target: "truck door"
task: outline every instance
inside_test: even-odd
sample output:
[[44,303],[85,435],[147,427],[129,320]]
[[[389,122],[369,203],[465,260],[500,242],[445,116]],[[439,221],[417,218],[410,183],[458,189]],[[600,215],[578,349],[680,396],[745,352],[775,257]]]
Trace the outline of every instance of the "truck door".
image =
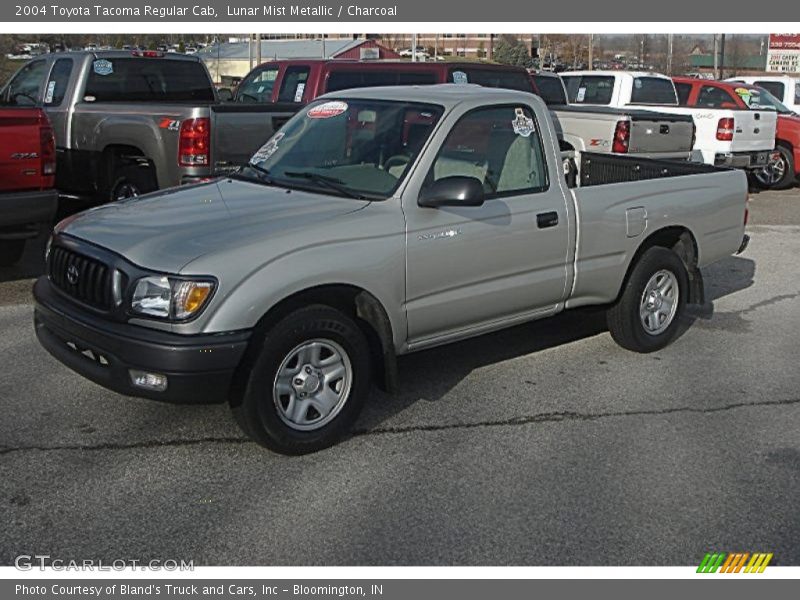
[[415,198],[403,199],[407,222],[407,312],[410,343],[420,342],[519,315],[554,312],[565,296],[569,240],[566,201],[560,187],[549,179],[542,142],[532,109],[524,104],[475,109],[460,117],[439,148],[427,174],[422,189],[444,178],[455,176],[473,177],[483,185],[487,199],[482,206],[419,207]]

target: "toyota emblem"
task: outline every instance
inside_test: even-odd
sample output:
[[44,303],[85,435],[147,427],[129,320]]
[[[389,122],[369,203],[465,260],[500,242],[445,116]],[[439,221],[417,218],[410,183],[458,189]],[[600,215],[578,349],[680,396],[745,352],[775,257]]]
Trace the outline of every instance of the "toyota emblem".
[[78,281],[80,273],[77,267],[73,264],[68,267],[67,272],[67,281],[72,285],[76,285]]

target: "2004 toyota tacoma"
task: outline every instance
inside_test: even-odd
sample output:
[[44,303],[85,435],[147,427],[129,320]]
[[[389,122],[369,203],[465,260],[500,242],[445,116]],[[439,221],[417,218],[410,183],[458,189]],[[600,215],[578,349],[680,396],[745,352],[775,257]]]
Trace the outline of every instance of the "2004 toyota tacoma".
[[66,219],[56,227],[47,251],[48,271],[35,283],[35,327],[39,340],[51,354],[82,375],[121,394],[180,402],[228,401],[244,430],[257,442],[282,453],[306,453],[328,446],[346,434],[369,396],[371,382],[390,390],[396,386],[396,356],[458,340],[584,305],[606,305],[610,333],[621,346],[637,352],[657,351],[671,341],[687,303],[703,302],[701,267],[745,248],[747,185],[744,173],[707,165],[585,153],[577,161],[580,173],[574,190],[567,185],[555,130],[544,103],[532,94],[465,85],[354,89],[323,96],[295,116],[256,153],[249,166],[228,177],[106,205]]

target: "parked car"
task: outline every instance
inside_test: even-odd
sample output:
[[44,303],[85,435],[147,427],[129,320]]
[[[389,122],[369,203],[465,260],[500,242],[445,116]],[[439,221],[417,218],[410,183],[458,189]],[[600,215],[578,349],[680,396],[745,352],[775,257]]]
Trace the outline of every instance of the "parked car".
[[23,93],[18,94],[0,105],[0,266],[10,266],[21,258],[27,240],[38,235],[43,226],[51,226],[56,211],[57,195],[53,187],[56,165],[55,146],[53,132],[45,112]]
[[678,77],[673,77],[680,105],[704,108],[736,108],[742,110],[774,110],[777,114],[777,125],[774,151],[766,167],[753,172],[753,176],[762,187],[776,189],[787,189],[795,184],[800,173],[800,117],[784,105],[766,90],[757,86],[741,83],[712,81]]
[[[297,110],[297,104],[286,109],[278,105],[252,107],[219,104],[216,92],[205,66],[196,56],[137,50],[133,51],[85,52],[49,55],[30,62],[19,70],[0,93],[0,99],[24,93],[43,106],[53,125],[56,138],[58,163],[57,187],[63,195],[91,202],[115,200],[181,184],[200,181],[226,169],[235,168]],[[258,127],[260,141],[243,151],[242,140],[253,127]]]
[[708,164],[736,167],[752,171],[763,169],[768,163],[774,147],[777,117],[774,110],[745,111],[734,108],[700,108],[679,106],[677,94],[672,80],[667,76],[650,72],[585,71],[563,75],[570,103],[618,107],[634,107],[666,113],[688,115],[694,119],[696,140],[693,147],[698,159]]
[[800,114],[800,77],[784,75],[763,75],[759,76],[738,76],[734,78],[727,79],[727,81],[751,84],[767,90],[787,107],[796,113]]
[[46,273],[35,283],[35,327],[39,341],[54,357],[91,380],[123,394],[170,401],[229,401],[240,424],[256,442],[283,453],[308,453],[326,447],[345,435],[370,395],[371,382],[393,390],[397,379],[396,357],[586,305],[606,306],[611,335],[622,347],[639,352],[659,351],[673,340],[687,303],[703,302],[702,267],[745,248],[747,181],[743,172],[686,163],[584,152],[578,189],[566,188],[553,121],[543,101],[531,93],[469,85],[435,85],[343,90],[318,99],[299,112],[256,153],[248,167],[232,176],[96,208],[59,223],[51,240]]
[[577,151],[608,152],[654,158],[688,160],[694,140],[694,122],[690,115],[678,115],[626,108],[569,105],[563,81],[559,75],[547,72],[531,73],[531,81],[535,92],[542,97],[550,109],[563,148]]

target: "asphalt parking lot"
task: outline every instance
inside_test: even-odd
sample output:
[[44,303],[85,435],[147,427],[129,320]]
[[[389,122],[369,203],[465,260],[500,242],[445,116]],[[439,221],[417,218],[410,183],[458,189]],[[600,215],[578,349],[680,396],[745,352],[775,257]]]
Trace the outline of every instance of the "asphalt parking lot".
[[753,195],[749,250],[705,270],[708,304],[692,311],[685,333],[669,348],[651,355],[637,355],[618,348],[605,330],[601,313],[581,311],[402,359],[400,393],[394,397],[375,392],[354,436],[328,451],[293,459],[270,453],[244,439],[224,406],[174,406],[118,396],[73,374],[40,348],[33,335],[30,286],[40,267],[43,242],[31,245],[20,267],[0,271],[0,521],[0,564],[11,564],[17,554],[45,554],[64,559],[185,559],[200,565],[349,564],[692,565],[709,550],[774,552],[773,564],[800,564],[800,310],[800,190]]

